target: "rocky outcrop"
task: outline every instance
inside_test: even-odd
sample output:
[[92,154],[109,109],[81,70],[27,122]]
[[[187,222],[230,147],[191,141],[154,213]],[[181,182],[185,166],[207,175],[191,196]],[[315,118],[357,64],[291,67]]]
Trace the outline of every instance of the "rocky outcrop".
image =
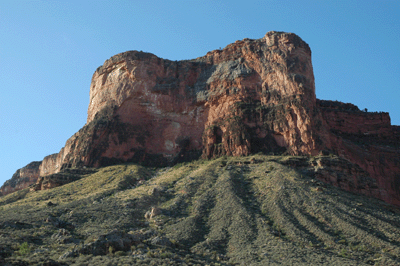
[[61,172],[53,174],[43,176],[39,176],[34,184],[30,185],[30,191],[34,191],[50,189],[56,187],[78,180],[85,176],[85,175],[94,173],[97,170],[93,169],[86,168],[78,169],[67,169],[69,168],[65,169]]
[[23,189],[28,187],[36,182],[40,175],[40,171],[39,168],[41,164],[41,162],[39,161],[35,161],[16,171],[10,180],[8,180],[1,186],[0,191],[0,196],[3,196],[11,193],[15,191]]
[[336,101],[317,100],[318,107],[322,112],[324,120],[326,121],[331,132],[342,137],[349,138],[355,141],[360,138],[373,138],[377,141],[394,141],[395,130],[391,125],[389,113],[383,112],[367,112],[366,110],[362,111],[355,105],[348,103],[343,103]]
[[376,180],[379,193],[375,196],[391,204],[400,206],[400,142],[398,126],[391,126],[389,114],[382,112],[378,113],[374,112],[361,111],[355,106],[351,104],[346,104],[338,102],[317,100],[317,105],[330,132],[331,146],[332,151],[351,162],[359,166],[368,173],[370,177]]
[[[376,182],[378,189],[369,194],[362,189],[353,191],[375,196],[400,207],[399,129],[390,125],[390,116],[386,113],[370,113],[361,111],[354,105],[316,99],[310,47],[294,33],[269,32],[262,38],[241,40],[227,46],[223,49],[212,51],[203,56],[192,60],[174,61],[163,59],[149,53],[130,51],[113,56],[95,71],[91,83],[87,122],[84,127],[70,138],[61,152],[45,157],[40,166],[40,176],[48,176],[72,167],[97,167],[124,162],[138,162],[147,165],[165,165],[200,157],[211,158],[226,155],[240,156],[260,152],[269,154],[314,155],[321,153],[334,153],[357,165]],[[351,190],[355,183],[331,181],[338,186]],[[339,170],[345,163],[334,166]],[[327,176],[318,178],[328,180]]]
[[300,170],[309,176],[324,182],[341,188],[347,191],[353,192],[376,198],[380,197],[381,191],[375,179],[371,178],[369,173],[361,168],[360,166],[349,161],[331,154],[332,155],[326,156],[322,155],[313,157],[308,157],[304,156],[298,157],[284,157],[280,162],[285,165],[291,166],[297,170]]
[[255,152],[280,152],[288,150],[292,154],[316,154],[322,148],[316,124],[322,123],[320,114],[314,110],[316,100],[310,47],[296,35],[287,33],[269,32],[265,37],[255,40],[245,39],[229,45],[223,49],[210,52],[205,56],[193,60],[173,61],[162,59],[152,54],[134,51],[119,54],[106,61],[93,75],[90,92],[87,125],[68,140],[66,145],[59,154],[46,157],[41,168],[41,174],[53,174],[65,168],[87,165],[97,167],[119,162],[141,162],[146,164],[161,165],[199,157],[201,154],[207,158],[223,155],[245,155]]

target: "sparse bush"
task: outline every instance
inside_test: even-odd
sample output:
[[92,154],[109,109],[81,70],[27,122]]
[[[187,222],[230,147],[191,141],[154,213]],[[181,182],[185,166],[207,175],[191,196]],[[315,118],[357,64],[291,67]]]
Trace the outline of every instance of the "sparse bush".
[[348,258],[349,256],[348,251],[345,249],[343,248],[339,251],[338,255],[344,258]]
[[379,253],[375,253],[373,257],[374,259],[375,260],[376,260],[382,257],[382,254]]
[[28,243],[26,242],[22,243],[19,247],[19,250],[18,251],[19,255],[24,256],[30,253],[31,250]]
[[126,252],[122,251],[119,251],[115,252],[115,255],[118,256],[125,256],[126,254]]
[[163,259],[172,257],[172,253],[168,252],[164,252],[160,254],[160,258],[164,258]]
[[110,255],[112,255],[115,249],[111,246],[110,245],[108,250]]

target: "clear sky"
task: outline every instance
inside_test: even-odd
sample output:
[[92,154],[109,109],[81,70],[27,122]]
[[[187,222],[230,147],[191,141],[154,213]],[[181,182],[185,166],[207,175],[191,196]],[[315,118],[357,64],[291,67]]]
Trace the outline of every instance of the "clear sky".
[[366,108],[370,111],[383,111],[391,113],[392,124],[400,125],[400,110],[398,104],[400,96],[400,0],[380,0],[374,1],[358,0],[330,1],[326,0],[292,1],[279,0],[275,1],[216,1],[173,0],[145,1],[92,1],[86,0],[72,1],[38,1],[0,0],[0,185],[10,178],[15,171],[33,161],[40,161],[47,155],[59,152],[67,140],[85,124],[89,99],[89,91],[92,74],[105,60],[118,53],[130,50],[142,50],[170,60],[190,59],[205,55],[208,51],[217,49],[244,38],[261,38],[270,30],[294,32],[311,46],[317,97],[321,99],[350,102],[362,109]]

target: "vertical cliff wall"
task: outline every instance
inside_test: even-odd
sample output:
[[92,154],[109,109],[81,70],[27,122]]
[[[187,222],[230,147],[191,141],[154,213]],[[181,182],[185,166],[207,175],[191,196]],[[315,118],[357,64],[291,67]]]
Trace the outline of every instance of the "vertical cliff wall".
[[[368,112],[359,110],[355,105],[338,102],[318,100],[317,105],[322,114],[323,119],[326,123],[329,130],[331,141],[331,148],[335,153],[351,162],[356,164],[366,171],[377,183],[378,190],[369,196],[378,197],[389,203],[400,206],[400,136],[398,126],[391,126],[389,114],[382,112]],[[364,185],[355,180],[355,184]],[[353,190],[357,190],[356,186]]]
[[58,156],[45,158],[44,163],[47,174],[54,173],[65,167],[87,165],[96,167],[113,163],[131,161],[159,165],[197,157],[201,154],[208,158],[223,155],[247,155],[253,152],[278,152],[287,151],[291,154],[316,154],[321,148],[322,141],[318,133],[317,124],[321,124],[321,117],[316,110],[316,99],[310,47],[295,34],[286,33],[268,32],[263,38],[255,40],[245,39],[229,45],[223,49],[210,52],[204,56],[193,60],[179,61],[172,61],[159,58],[153,54],[134,51],[119,54],[109,59],[94,73],[91,84],[87,123],[85,127],[68,140],[65,147]]

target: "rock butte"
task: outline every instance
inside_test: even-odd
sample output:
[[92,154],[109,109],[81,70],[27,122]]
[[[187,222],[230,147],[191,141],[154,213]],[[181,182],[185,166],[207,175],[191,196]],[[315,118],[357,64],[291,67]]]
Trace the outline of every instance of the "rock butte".
[[[98,167],[125,162],[133,162],[159,166],[195,159],[199,157],[210,158],[226,155],[238,156],[256,153],[302,155],[335,154],[345,159],[346,163],[324,159],[316,160],[315,166],[317,178],[347,190],[375,197],[400,207],[400,129],[396,125],[391,127],[389,113],[371,113],[360,111],[355,105],[316,99],[313,70],[311,60],[311,51],[307,43],[295,34],[270,31],[261,39],[246,39],[230,44],[223,49],[209,52],[204,56],[192,60],[172,61],[160,58],[150,53],[131,51],[113,56],[94,72],[90,89],[90,100],[86,125],[69,139],[59,153],[47,156],[40,162],[34,162],[19,170],[1,187],[1,193],[5,195],[38,182],[34,187],[41,189],[54,187],[49,179],[44,187],[42,177],[57,173],[64,169],[84,166]],[[332,169],[337,169],[336,174],[324,173],[323,168],[328,165]],[[344,172],[353,179],[342,178]]]

